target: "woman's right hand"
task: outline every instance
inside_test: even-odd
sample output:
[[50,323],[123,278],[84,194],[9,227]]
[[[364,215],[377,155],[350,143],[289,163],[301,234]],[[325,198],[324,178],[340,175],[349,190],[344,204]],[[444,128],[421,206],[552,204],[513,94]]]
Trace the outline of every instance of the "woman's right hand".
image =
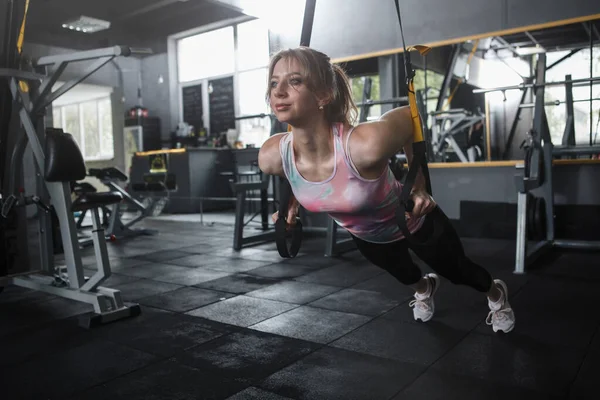
[[[286,220],[288,228],[295,226],[299,212],[299,207],[300,205],[296,199],[292,196],[289,203],[288,208],[288,214]],[[272,215],[272,219],[274,223],[279,219],[279,210]]]

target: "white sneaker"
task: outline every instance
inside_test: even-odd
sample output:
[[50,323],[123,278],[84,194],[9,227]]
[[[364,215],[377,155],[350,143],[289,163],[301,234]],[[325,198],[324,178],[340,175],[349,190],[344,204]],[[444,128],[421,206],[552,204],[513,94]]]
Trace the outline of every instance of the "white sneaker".
[[515,315],[508,301],[508,290],[506,284],[501,280],[497,279],[493,281],[501,291],[501,297],[496,303],[488,299],[488,304],[491,311],[490,311],[486,320],[486,324],[492,326],[494,332],[503,331],[504,333],[508,333],[514,329],[515,321]]
[[414,308],[413,312],[415,320],[420,320],[423,322],[427,322],[433,317],[435,309],[434,301],[433,297],[439,286],[439,278],[435,273],[430,273],[424,277],[428,283],[428,290],[424,293],[415,293],[415,299],[409,303],[409,306]]

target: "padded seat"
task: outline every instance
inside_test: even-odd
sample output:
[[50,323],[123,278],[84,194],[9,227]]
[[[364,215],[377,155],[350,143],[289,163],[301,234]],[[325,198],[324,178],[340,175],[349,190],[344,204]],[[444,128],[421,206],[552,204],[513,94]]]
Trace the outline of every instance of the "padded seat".
[[121,202],[123,199],[123,195],[118,192],[102,192],[98,193],[84,193],[79,196],[73,203],[71,209],[73,211],[82,211],[95,208],[100,208],[100,207]]

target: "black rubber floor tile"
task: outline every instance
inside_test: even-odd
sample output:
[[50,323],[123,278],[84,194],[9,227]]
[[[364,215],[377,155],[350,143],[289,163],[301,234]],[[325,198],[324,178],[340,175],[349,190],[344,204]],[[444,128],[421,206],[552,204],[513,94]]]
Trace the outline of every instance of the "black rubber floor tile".
[[0,321],[10,321],[10,323],[0,323],[0,336],[17,332],[45,324],[53,321],[84,314],[94,310],[92,305],[60,297],[56,297],[44,301],[16,303],[8,307],[4,307],[0,308]]
[[305,304],[340,290],[338,287],[310,283],[291,281],[284,281],[253,291],[246,293],[247,296],[267,299],[291,303],[298,304]]
[[360,266],[337,265],[325,268],[294,279],[303,282],[309,282],[341,287],[349,287],[368,280],[385,272],[381,269],[373,266]]
[[245,274],[259,276],[268,278],[287,279],[299,277],[319,269],[319,267],[315,267],[299,265],[291,265],[279,263],[272,263],[272,264],[246,271]]
[[251,329],[324,344],[331,342],[352,331],[369,321],[370,317],[359,315],[339,312],[304,306],[292,310],[250,326]]
[[179,250],[177,251],[184,252],[190,254],[199,254],[210,253],[214,250],[214,246],[213,246],[209,244],[203,243],[201,244],[197,244],[176,249]]
[[539,310],[544,309],[551,310],[555,313],[568,315],[573,318],[594,320],[600,323],[600,314],[597,313],[597,294],[600,289],[600,284],[586,281],[543,276],[531,279],[515,297],[509,297],[509,301],[517,313],[522,308],[533,310]]
[[[257,253],[244,256],[244,258],[250,260],[263,261],[273,263],[279,263],[285,260],[281,256],[276,249],[275,244],[270,244],[267,249],[263,249],[264,251]],[[296,257],[300,257],[306,254],[300,250]]]
[[243,248],[239,250],[235,250],[232,246],[224,248],[213,247],[208,253],[213,255],[222,257],[239,258],[245,258],[250,256],[263,254],[265,250],[251,247]]
[[600,269],[598,265],[600,262],[600,258],[597,253],[562,251],[557,251],[557,257],[552,263],[536,268],[532,273],[547,275],[559,278],[566,277],[572,279],[579,279],[591,282],[600,282]]
[[408,363],[427,366],[433,363],[453,348],[467,333],[444,326],[426,324],[406,323],[378,318],[362,326],[330,344],[331,346],[381,357],[393,359]]
[[74,396],[73,399],[99,400],[112,399],[143,400],[163,400],[167,399],[180,400],[220,400],[245,388],[245,384],[177,363],[172,360],[166,360],[151,365],[127,375],[116,379]]
[[122,269],[141,265],[150,263],[148,261],[140,260],[133,258],[114,257],[116,258],[110,258],[110,263],[112,271],[116,272]]
[[210,304],[235,296],[234,294],[210,290],[191,287],[185,287],[183,288],[153,296],[146,297],[140,300],[140,304],[146,305],[175,312],[186,312]]
[[600,328],[598,328],[591,342],[590,346],[590,350],[592,350],[600,352]]
[[389,298],[402,302],[408,301],[408,300],[413,298],[414,294],[414,290],[407,286],[402,284],[390,274],[386,272],[382,272],[382,273],[363,282],[360,282],[350,287],[353,289],[365,290],[378,292]]
[[324,399],[331,400],[387,400],[413,380],[422,372],[423,367],[380,358],[339,349],[323,348],[292,364],[267,378],[257,386],[272,392],[295,399],[304,400]]
[[272,263],[269,261],[262,261],[250,260],[242,258],[229,258],[221,260],[217,259],[206,265],[207,268],[233,273],[240,273],[262,267]]
[[129,276],[141,278],[152,279],[163,275],[180,273],[191,269],[189,268],[163,263],[147,263],[149,264],[144,264],[126,268],[119,270],[118,273]]
[[25,362],[35,357],[40,357],[65,351],[70,348],[79,346],[91,340],[91,337],[89,332],[77,326],[76,322],[70,319],[57,320],[39,327],[31,328],[2,338],[3,343],[11,345],[3,345],[2,357],[0,357],[0,369],[12,364],[17,364]]
[[[100,285],[102,286],[110,288],[117,285],[121,285],[134,282],[143,278],[138,277],[125,275],[118,273],[113,273]],[[85,276],[91,277],[94,273],[90,273]]]
[[155,263],[160,263],[162,262],[167,263],[171,260],[187,256],[189,256],[189,253],[177,250],[168,250],[164,251],[154,251],[143,254],[133,257],[134,258]]
[[600,351],[590,351],[587,355],[583,363],[576,379],[572,386],[569,399],[572,400],[588,400],[596,399],[600,390],[600,381],[598,378],[600,375]]
[[242,294],[280,282],[278,279],[266,278],[244,274],[234,274],[195,285],[193,286],[197,287],[238,294]]
[[180,351],[193,347],[232,332],[237,328],[214,322],[206,319],[148,309],[143,306],[142,315],[128,320],[96,328],[94,334],[101,338],[126,345],[143,351],[152,354],[169,357]]
[[403,400],[405,399],[416,400],[504,400],[508,399],[515,400],[556,400],[563,399],[563,396],[554,396],[550,394],[537,392],[523,388],[493,383],[475,378],[431,370],[428,370],[407,388],[390,400]]
[[13,285],[9,285],[4,287],[4,288],[0,295],[0,313],[6,307],[13,307],[14,304],[23,304],[31,302],[46,301],[56,297],[55,296],[47,293]]
[[249,330],[245,330],[220,337],[212,341],[185,351],[175,357],[177,361],[200,369],[209,371],[222,376],[244,380],[249,384],[257,380],[265,378],[271,374],[314,351],[321,347],[316,344],[299,340]]
[[336,265],[341,263],[343,261],[336,258],[331,257],[327,257],[322,254],[309,254],[301,256],[287,259],[283,259],[281,262],[284,264],[297,265],[302,265],[318,267],[327,267]]
[[[515,329],[509,334],[524,341],[533,341],[545,344],[561,346],[577,349],[586,349],[593,338],[598,326],[597,320],[590,318],[587,319],[573,316],[567,312],[559,312],[554,308],[541,305],[529,304],[516,301],[511,303],[516,319]],[[477,332],[484,334],[495,335],[491,327],[482,322],[477,328]]]
[[313,307],[322,308],[330,310],[356,314],[375,317],[384,313],[397,306],[401,303],[394,299],[388,297],[383,294],[378,292],[354,289],[342,289],[335,293],[326,296],[320,299],[314,301],[308,304]]
[[188,315],[205,318],[216,321],[237,326],[246,327],[268,319],[297,307],[297,305],[275,301],[255,298],[240,295],[232,298],[205,306],[188,312]]
[[191,286],[218,279],[231,275],[232,273],[210,269],[205,267],[195,268],[182,267],[178,266],[177,269],[169,269],[169,272],[155,276],[152,279],[156,281],[166,282],[181,285]]
[[4,382],[11,382],[3,388],[3,395],[8,399],[16,398],[29,399],[62,399],[84,389],[110,380],[122,375],[143,367],[155,360],[155,356],[118,344],[105,341],[91,341],[86,344],[43,357],[34,359],[19,365],[12,366],[3,372],[2,377]]
[[193,268],[204,267],[210,264],[227,263],[232,258],[215,256],[210,254],[194,254],[183,257],[175,259],[170,261],[170,264]]
[[585,352],[575,349],[541,344],[537,342],[520,340],[517,336],[506,335],[501,333],[493,336],[471,333],[432,367],[436,370],[474,377],[498,384],[525,388],[553,395],[565,395],[576,376],[584,357]]
[[142,255],[148,253],[148,249],[139,247],[129,246],[124,245],[122,246],[114,246],[109,243],[107,245],[107,251],[110,258],[123,257],[133,257]]
[[183,287],[184,286],[170,283],[162,282],[146,279],[140,279],[140,280],[129,283],[119,285],[115,285],[111,288],[120,290],[123,301],[137,301],[142,298],[172,291]]
[[226,400],[295,400],[288,397],[281,396],[271,392],[254,387],[250,387],[232,396],[227,398]]

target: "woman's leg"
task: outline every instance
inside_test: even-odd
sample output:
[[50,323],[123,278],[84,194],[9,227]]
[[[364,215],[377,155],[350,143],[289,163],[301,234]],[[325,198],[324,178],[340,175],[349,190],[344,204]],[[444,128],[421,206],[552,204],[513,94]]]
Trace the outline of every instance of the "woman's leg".
[[409,245],[416,255],[429,265],[434,271],[456,284],[468,285],[478,291],[486,294],[490,309],[494,312],[489,315],[494,322],[494,331],[501,330],[508,332],[514,327],[514,316],[507,299],[508,295],[505,283],[499,280],[494,280],[487,270],[474,262],[465,255],[461,240],[450,221],[440,208],[436,207],[426,218],[420,230],[414,234],[417,241],[424,241],[433,234],[433,226],[434,220],[442,228],[437,241],[424,245]]
[[439,278],[434,274],[430,274],[423,276],[422,272],[412,259],[408,250],[408,244],[406,240],[401,240],[396,242],[381,244],[367,242],[356,237],[352,236],[361,254],[371,263],[385,270],[393,276],[399,281],[415,290],[415,300],[410,303],[411,307],[414,307],[414,319],[419,319],[425,322],[433,317],[434,309],[433,296],[439,285]]

